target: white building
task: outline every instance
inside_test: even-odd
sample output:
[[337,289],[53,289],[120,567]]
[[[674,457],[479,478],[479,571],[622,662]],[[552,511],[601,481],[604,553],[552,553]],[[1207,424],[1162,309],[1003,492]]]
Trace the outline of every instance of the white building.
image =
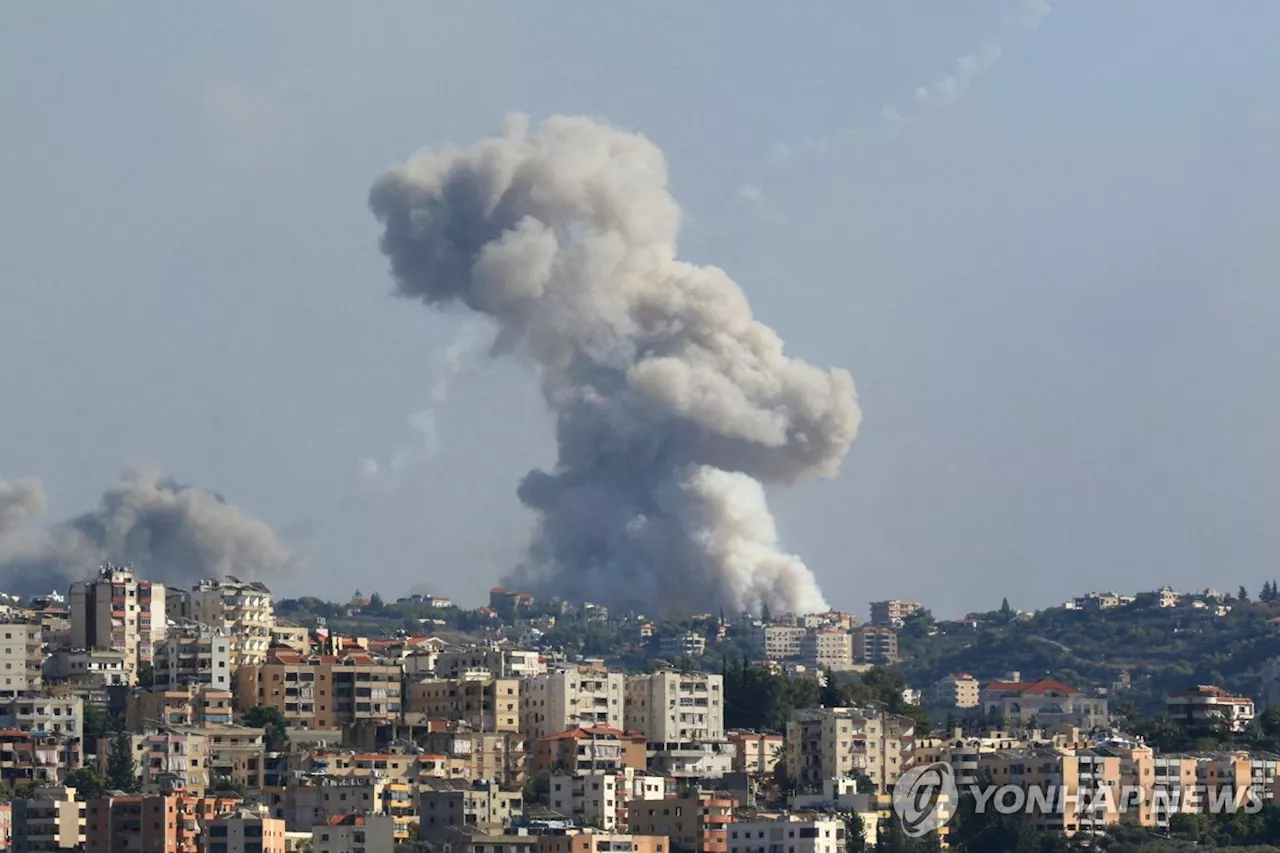
[[42,685],[42,668],[43,662],[41,626],[37,623],[29,623],[22,621],[8,621],[7,616],[0,624],[0,697],[11,697],[23,692],[38,690]]
[[231,641],[221,630],[195,622],[170,627],[165,638],[157,644],[154,661],[154,688],[158,690],[176,689],[191,684],[200,684],[223,690],[231,690]]
[[434,674],[441,678],[456,678],[471,672],[488,672],[493,678],[522,678],[535,676],[546,672],[545,665],[536,651],[487,647],[480,646],[467,648],[448,648],[440,650],[434,657]]
[[125,652],[131,684],[138,665],[152,661],[154,643],[164,636],[167,623],[165,607],[165,589],[162,584],[138,580],[131,569],[105,564],[93,580],[72,583],[70,592],[71,645],[76,649],[107,649]]
[[659,638],[659,654],[665,657],[695,657],[703,655],[706,649],[706,641],[703,635],[693,632],[686,632],[678,635]]
[[661,800],[665,797],[666,780],[661,777],[637,773],[633,768],[627,767],[617,771],[580,773],[575,775],[554,775],[550,778],[548,801],[551,809],[567,817],[571,817],[581,823],[609,830],[626,828],[627,818],[627,803],[633,800]]
[[86,839],[85,803],[76,799],[76,789],[62,786],[36,787],[31,799],[14,799],[12,805],[13,850],[17,853],[66,849],[82,849]]
[[782,660],[799,657],[801,653],[801,644],[806,632],[805,628],[797,625],[765,624],[755,629],[752,636],[753,647],[767,660]]
[[625,679],[623,675],[590,668],[564,670],[523,678],[520,687],[521,733],[530,741],[580,726],[588,728],[603,725],[618,729],[623,728]]
[[845,850],[844,825],[842,821],[833,817],[805,819],[793,816],[771,821],[745,821],[728,824],[727,853],[826,853],[841,853]]
[[392,815],[366,812],[337,816],[325,824],[312,827],[312,853],[350,853],[357,850],[366,853],[393,853],[395,846],[394,829],[395,819]]
[[626,677],[626,697],[623,729],[643,732],[650,744],[681,744],[695,742],[724,740],[723,676],[719,674],[663,671]]
[[44,676],[46,681],[70,681],[82,686],[115,686],[132,684],[134,673],[123,650],[93,649],[89,650],[60,650],[50,653],[44,661]]
[[193,587],[190,598],[191,618],[195,621],[221,630],[230,640],[231,662],[232,668],[247,664],[259,665],[265,662],[267,650],[270,646],[272,629],[275,625],[271,591],[261,582],[246,583],[229,576],[226,580],[202,580]]
[[850,632],[839,628],[810,628],[801,639],[801,657],[805,664],[814,668],[826,668],[835,671],[845,671],[852,668],[854,663],[853,638]]

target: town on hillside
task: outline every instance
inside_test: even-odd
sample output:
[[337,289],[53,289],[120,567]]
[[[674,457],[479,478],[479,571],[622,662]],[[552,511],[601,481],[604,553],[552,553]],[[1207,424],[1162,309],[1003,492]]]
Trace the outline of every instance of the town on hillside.
[[[1037,613],[1000,608],[939,622],[920,601],[871,602],[865,622],[854,613],[710,614],[672,621],[495,587],[486,605],[468,611],[438,596],[277,599],[266,585],[225,576],[174,589],[108,563],[91,579],[38,598],[3,598],[3,692],[0,696],[0,840],[15,851],[399,852],[474,853],[836,853],[875,849],[1035,849],[1194,842],[1241,845],[1268,838],[1278,823],[1274,794],[1280,784],[1280,596],[1269,582],[1254,601],[1246,591],[1091,593]],[[913,835],[902,808],[903,791],[930,768],[944,768],[954,789],[933,801],[936,827]],[[1008,814],[978,807],[985,784],[1027,791],[1049,787],[1072,796]],[[1145,791],[1134,800],[1077,801],[1113,790]]]

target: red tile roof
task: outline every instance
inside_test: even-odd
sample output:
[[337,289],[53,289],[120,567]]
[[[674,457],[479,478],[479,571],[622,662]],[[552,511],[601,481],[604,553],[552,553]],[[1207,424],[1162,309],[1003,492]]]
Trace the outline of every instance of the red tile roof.
[[1015,693],[1022,695],[1042,695],[1053,692],[1071,695],[1081,695],[1081,691],[1055,679],[1046,677],[1032,682],[1014,682],[1000,681],[992,682],[983,687],[984,691]]

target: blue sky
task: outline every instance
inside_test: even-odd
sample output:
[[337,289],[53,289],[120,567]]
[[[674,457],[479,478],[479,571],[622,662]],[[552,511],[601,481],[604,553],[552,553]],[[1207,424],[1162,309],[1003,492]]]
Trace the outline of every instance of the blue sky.
[[[1259,585],[1279,574],[1280,416],[1280,242],[1280,5],[1258,2],[1056,2],[1035,28],[1019,23],[1032,6],[1015,0],[962,3],[738,4],[223,4],[202,8],[28,4],[0,12],[0,108],[6,133],[0,154],[0,477],[41,476],[51,497],[47,521],[85,510],[129,459],[157,459],[179,480],[207,485],[276,526],[308,563],[305,572],[278,585],[285,594],[428,590],[473,602],[519,557],[531,521],[513,493],[522,474],[554,459],[550,425],[528,367],[465,356],[443,402],[432,397],[447,350],[468,321],[395,300],[365,196],[374,176],[419,148],[491,135],[507,113],[585,113],[646,134],[664,149],[686,221],[681,250],[691,260],[725,267],[796,356],[853,371],[864,425],[839,478],[771,495],[786,545],[807,559],[834,605],[862,613],[871,598],[920,598],[946,616],[998,605],[1045,606],[1087,589]],[[964,56],[976,70],[958,92],[921,107],[912,93],[955,75]],[[397,452],[412,461],[394,482],[361,479],[362,459],[386,467]],[[431,407],[437,442],[428,454],[408,418]],[[885,106],[910,120],[886,122]]]

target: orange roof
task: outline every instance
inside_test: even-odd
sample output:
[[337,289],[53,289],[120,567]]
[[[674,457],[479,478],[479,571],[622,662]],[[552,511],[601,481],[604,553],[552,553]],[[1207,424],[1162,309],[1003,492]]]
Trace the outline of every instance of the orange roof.
[[1020,695],[1043,695],[1050,692],[1078,695],[1083,692],[1054,679],[1047,677],[1031,682],[1014,682],[998,681],[987,684],[983,689],[987,691],[994,691],[1016,693]]
[[1191,689],[1177,693],[1171,694],[1172,698],[1189,698],[1198,697],[1215,698],[1227,702],[1251,702],[1252,700],[1234,695],[1220,687],[1212,685],[1198,685]]
[[623,738],[640,735],[635,732],[628,732],[605,725],[598,725],[590,728],[577,727],[543,737],[538,740],[551,740],[580,739],[604,736],[606,737]]
[[328,823],[329,826],[351,825],[356,826],[362,826],[366,824],[365,818],[362,814],[356,813],[352,813],[347,815],[336,815],[329,818]]

